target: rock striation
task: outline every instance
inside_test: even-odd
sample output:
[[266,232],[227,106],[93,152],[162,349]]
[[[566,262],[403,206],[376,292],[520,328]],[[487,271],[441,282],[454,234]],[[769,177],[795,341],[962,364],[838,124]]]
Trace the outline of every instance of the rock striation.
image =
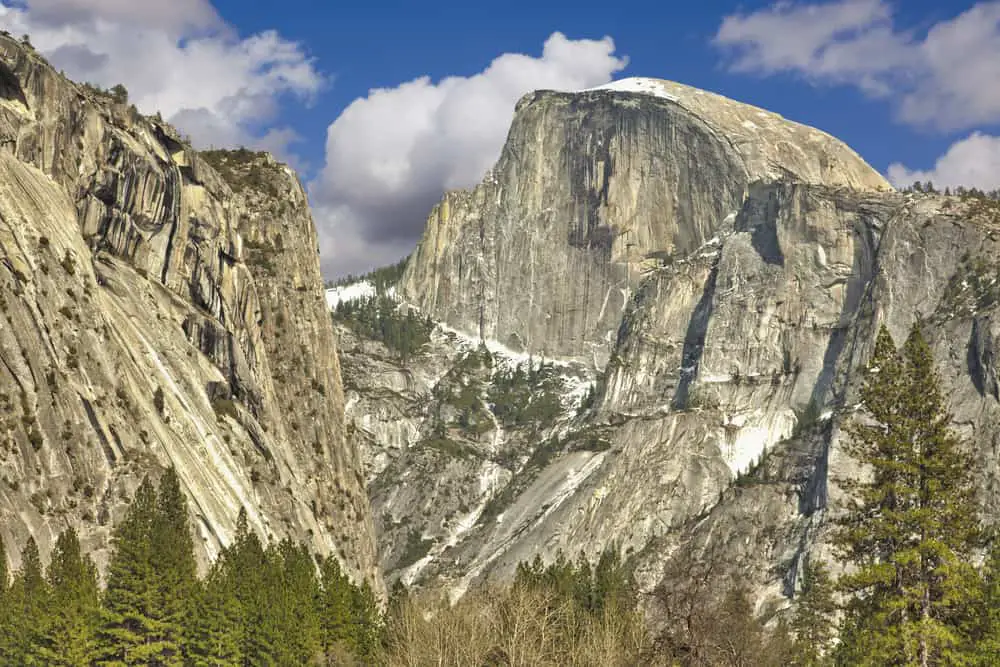
[[303,188],[292,171],[266,155],[241,151],[198,154],[173,128],[98,90],[69,82],[22,42],[0,36],[0,516],[0,532],[14,561],[28,536],[34,536],[44,556],[63,527],[73,524],[103,566],[110,531],[141,478],[173,464],[191,501],[200,559],[207,562],[232,536],[239,507],[246,507],[251,526],[264,536],[302,540],[322,554],[336,553],[355,576],[379,580],[372,526],[358,451],[344,436],[343,395],[333,332],[323,298],[316,237]]

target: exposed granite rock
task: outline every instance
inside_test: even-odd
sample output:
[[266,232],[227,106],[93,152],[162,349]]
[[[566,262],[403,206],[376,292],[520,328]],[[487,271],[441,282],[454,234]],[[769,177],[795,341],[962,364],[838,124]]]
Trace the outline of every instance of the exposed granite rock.
[[[989,521],[998,517],[998,440],[1000,433],[994,344],[1000,304],[1000,206],[969,198],[897,194],[850,150],[825,135],[709,94],[663,84],[674,99],[624,92],[536,93],[523,99],[502,156],[488,180],[469,193],[452,193],[436,208],[400,287],[403,298],[457,328],[533,352],[584,359],[602,372],[594,407],[586,414],[554,422],[540,439],[520,441],[526,456],[545,451],[541,466],[512,466],[508,480],[493,491],[493,509],[422,567],[420,579],[441,581],[457,592],[482,579],[509,577],[519,561],[583,551],[593,555],[612,543],[636,560],[642,585],[651,590],[665,577],[678,553],[717,559],[756,587],[760,600],[794,591],[803,554],[827,555],[828,516],[844,506],[838,479],[861,474],[841,448],[842,428],[856,410],[859,369],[870,353],[878,326],[884,322],[900,343],[918,318],[924,322],[959,432],[975,445],[982,496]],[[411,466],[410,485],[450,479],[443,463],[432,470]],[[540,440],[557,431],[559,446],[543,447]],[[364,446],[376,457],[382,444],[376,437]]]
[[[496,520],[503,504],[499,497],[506,490],[509,495],[542,468],[553,446],[553,437],[576,413],[588,375],[578,366],[550,367],[544,379],[525,377],[523,389],[534,393],[534,401],[547,392],[561,404],[525,414],[513,424],[496,405],[499,378],[519,366],[527,372],[529,360],[488,350],[452,332],[438,328],[418,355],[405,360],[380,343],[361,338],[347,326],[340,325],[340,349],[343,362],[349,431],[365,454],[369,491],[378,539],[381,565],[389,581],[399,579],[408,584],[431,580],[444,569],[450,571],[459,565],[450,561],[453,550],[470,536],[481,532],[477,526]],[[529,361],[537,370],[540,360]],[[518,484],[509,484],[518,475]]]
[[238,508],[246,505],[251,525],[264,535],[304,540],[321,553],[337,552],[353,574],[378,579],[372,528],[357,451],[343,437],[343,399],[333,333],[323,301],[315,233],[302,187],[289,169],[260,154],[212,154],[225,179],[170,127],[61,76],[24,44],[0,36],[0,406],[0,514],[0,532],[14,561],[29,534],[35,537],[44,556],[63,527],[73,524],[103,566],[109,532],[143,475],[173,464],[191,501],[201,560],[210,559],[232,537]]
[[448,193],[431,214],[424,235],[409,264],[401,286],[403,297],[452,327],[537,354],[587,359],[600,368],[607,360],[621,314],[644,271],[689,254],[713,238],[740,207],[749,183],[787,180],[875,190],[892,188],[843,143],[817,130],[784,120],[778,115],[678,84],[658,82],[662,96],[603,90],[575,93],[535,92],[521,99],[503,152],[494,170],[474,190]]

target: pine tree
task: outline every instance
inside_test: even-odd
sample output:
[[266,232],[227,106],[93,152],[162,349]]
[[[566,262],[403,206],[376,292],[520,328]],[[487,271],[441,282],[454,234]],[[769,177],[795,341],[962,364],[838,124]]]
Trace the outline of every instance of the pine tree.
[[217,563],[193,592],[192,603],[192,613],[185,637],[185,652],[189,664],[195,667],[221,667],[243,663],[240,648],[240,634],[241,612],[232,583]]
[[846,452],[871,470],[870,478],[841,481],[855,499],[846,515],[839,520],[835,538],[840,558],[855,569],[840,579],[840,589],[852,596],[846,610],[839,660],[864,665],[907,665],[962,664],[968,656],[971,603],[979,592],[978,575],[969,562],[979,534],[971,476],[971,460],[949,428],[950,420],[934,369],[930,350],[917,325],[899,353],[885,327],[880,330],[860,395],[867,418],[850,424]]
[[360,587],[355,585],[351,585],[351,617],[353,628],[353,635],[357,646],[356,653],[361,659],[369,659],[375,655],[379,647],[382,634],[381,617],[377,600],[368,582],[364,582]]
[[335,655],[344,647],[356,653],[358,648],[352,621],[352,585],[347,576],[343,573],[338,559],[331,555],[322,560],[320,567],[321,579],[321,591],[319,601],[323,653],[328,656]]
[[157,630],[154,642],[161,645],[158,659],[165,665],[180,665],[182,661],[182,642],[197,581],[197,568],[194,556],[193,542],[188,524],[187,503],[175,470],[170,467],[162,476],[158,488],[155,514],[150,528],[151,564],[155,580],[155,593],[150,613],[156,622]]
[[599,611],[605,608],[628,610],[634,609],[638,603],[635,594],[634,585],[631,573],[621,560],[617,545],[612,545],[603,551],[594,570],[594,592],[593,596],[596,600],[594,611]]
[[47,578],[50,588],[49,607],[42,635],[40,648],[46,664],[73,667],[90,665],[96,650],[96,625],[99,608],[99,594],[96,568],[90,558],[82,553],[79,541],[74,528],[68,528],[58,537],[47,573]]
[[0,664],[6,664],[5,659],[10,653],[12,649],[11,645],[14,635],[13,631],[14,615],[8,600],[8,576],[6,555],[4,541],[0,535]]
[[978,660],[975,664],[985,667],[991,667],[1000,663],[1000,537],[994,535],[991,546],[983,571],[983,587],[980,611],[981,622],[979,630],[979,640],[977,644],[977,656]]
[[41,630],[47,622],[46,613],[48,606],[49,589],[43,575],[38,548],[34,538],[30,537],[21,555],[21,567],[14,574],[11,586],[4,601],[5,612],[8,616],[6,631],[10,633],[3,645],[3,653],[0,657],[0,664],[27,667],[46,664],[39,650],[42,637]]
[[140,485],[124,519],[115,529],[112,542],[113,549],[106,577],[107,585],[104,595],[98,645],[99,653],[98,665],[143,665],[152,661],[164,648],[156,641],[162,630],[154,617],[157,594],[157,583],[153,568],[151,534],[156,515],[156,491],[147,477]]
[[280,578],[274,563],[268,557],[258,537],[249,528],[245,510],[241,509],[238,517],[236,534],[233,542],[220,556],[218,566],[235,596],[239,613],[238,635],[239,651],[245,665],[275,665],[281,639],[273,601],[280,585]]
[[836,604],[833,597],[834,583],[822,563],[813,563],[811,559],[807,559],[804,564],[801,589],[790,627],[795,636],[794,650],[796,657],[796,664],[805,667],[818,667],[829,663],[825,656],[834,635],[834,615],[836,611]]
[[288,538],[268,549],[268,560],[274,564],[272,572],[278,579],[271,582],[271,607],[279,632],[277,660],[279,664],[308,664],[322,653],[320,620],[318,614],[320,592],[314,562],[304,546],[293,544]]

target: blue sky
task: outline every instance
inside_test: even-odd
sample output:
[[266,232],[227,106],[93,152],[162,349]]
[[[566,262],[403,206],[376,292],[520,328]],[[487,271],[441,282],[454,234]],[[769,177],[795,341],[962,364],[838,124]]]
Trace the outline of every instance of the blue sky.
[[308,185],[320,233],[324,268],[328,275],[357,271],[398,258],[413,247],[428,209],[445,188],[473,186],[498,153],[517,97],[537,87],[576,89],[628,76],[664,77],[767,108],[842,138],[880,171],[902,183],[917,178],[990,187],[1000,184],[1000,2],[821,0],[810,2],[629,2],[581,4],[514,1],[505,3],[393,2],[342,3],[317,0],[174,0],[170,3],[140,3],[133,0],[0,0],[0,21],[8,30],[30,33],[35,46],[73,77],[109,85],[123,81],[142,111],[160,110],[200,145],[250,145],[271,150],[298,167]]
[[[304,43],[333,82],[309,109],[289,104],[287,111],[294,126],[311,139],[322,137],[331,118],[357,97],[364,97],[372,87],[391,87],[427,74],[435,78],[453,75],[470,76],[483,70],[495,56],[510,52],[538,55],[547,36],[559,30],[572,39],[613,37],[617,53],[629,57],[629,64],[619,76],[647,76],[671,79],[773,110],[791,119],[813,125],[846,141],[883,173],[894,160],[916,167],[929,167],[951,142],[952,134],[924,132],[893,122],[888,104],[868,99],[852,86],[816,86],[791,75],[764,77],[727,72],[721,51],[710,43],[724,16],[740,10],[745,13],[771,5],[767,2],[630,2],[574,4],[517,1],[500,3],[436,2],[432,3],[396,2],[353,3],[351,7],[320,0],[216,0],[219,13],[247,34],[275,27],[286,37]],[[896,3],[898,23],[905,28],[925,31],[931,24],[959,13],[974,3],[910,0]],[[312,166],[322,164],[322,143],[296,147]]]

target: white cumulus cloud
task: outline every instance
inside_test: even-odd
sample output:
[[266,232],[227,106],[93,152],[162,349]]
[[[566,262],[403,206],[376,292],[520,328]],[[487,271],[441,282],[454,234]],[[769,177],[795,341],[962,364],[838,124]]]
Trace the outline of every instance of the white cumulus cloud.
[[986,135],[979,132],[975,132],[967,137],[952,144],[944,155],[939,158],[931,170],[911,170],[899,163],[893,163],[888,170],[888,178],[895,186],[900,187],[911,185],[916,181],[931,181],[937,189],[960,186],[973,187],[988,191],[1000,188],[1000,137]]
[[210,28],[222,22],[209,0],[172,0],[161,2],[145,2],[141,0],[20,0],[3,3],[29,9],[34,20],[56,26],[88,20],[99,19],[135,25],[141,25],[171,32],[181,32],[193,28]]
[[755,12],[725,16],[712,42],[729,54],[732,71],[763,74],[788,73],[801,75],[813,82],[856,85],[868,94],[892,101],[899,119],[910,124],[952,131],[1000,121],[1000,88],[989,83],[1000,79],[1000,1],[981,2],[954,17],[933,24],[924,34],[896,26],[891,5],[887,0],[838,0],[833,2],[800,4],[781,2]]
[[540,57],[511,53],[500,54],[484,71],[469,77],[449,77],[436,81],[424,76],[392,88],[372,89],[366,97],[354,100],[328,128],[325,167],[311,187],[322,246],[325,271],[329,274],[355,272],[399,259],[410,251],[422,231],[427,213],[446,189],[469,187],[479,182],[498,157],[513,115],[514,104],[522,95],[536,89],[576,90],[605,83],[626,66],[628,58],[617,56],[612,38],[572,40],[557,31],[546,40]]
[[[889,101],[898,120],[917,127],[949,132],[1000,124],[1000,76],[1000,1],[981,2],[952,17],[933,23],[924,32],[898,27],[889,0],[840,0],[817,3],[794,3],[783,1],[750,13],[735,13],[724,18],[712,42],[728,54],[731,71],[767,75],[782,73],[799,75],[816,84],[854,85],[870,96]],[[898,186],[929,180],[942,187],[961,185],[988,189],[1000,186],[1000,138],[976,132],[954,143],[930,170],[912,170],[896,162],[889,167],[887,177]]]
[[220,18],[208,0],[171,0],[165,3],[134,0],[0,0],[0,26],[16,35],[29,34],[35,47],[71,78],[108,87],[121,82],[129,90],[130,98],[144,114],[159,111],[202,147],[242,145],[266,147],[287,158],[288,142],[296,137],[288,128],[273,128],[282,97],[289,95],[309,101],[326,82],[300,44],[286,40],[272,30],[241,38]]

